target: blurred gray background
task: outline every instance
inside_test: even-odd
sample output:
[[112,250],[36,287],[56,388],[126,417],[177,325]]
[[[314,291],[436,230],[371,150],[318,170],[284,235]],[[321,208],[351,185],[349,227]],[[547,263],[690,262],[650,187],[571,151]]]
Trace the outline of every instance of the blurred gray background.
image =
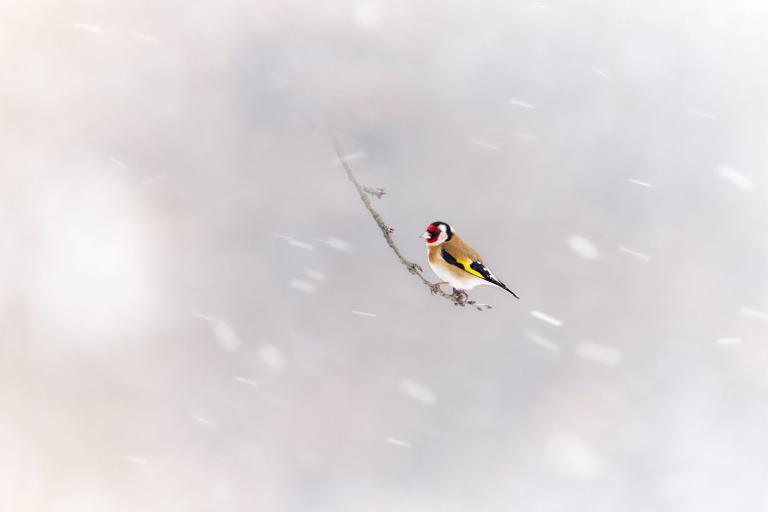
[[[338,1],[38,1],[0,4],[0,509],[10,511],[273,511],[277,512],[626,511],[767,510],[768,465],[768,178],[768,2],[746,0],[693,1],[557,0],[480,2]],[[333,124],[361,182],[389,191],[377,204],[407,258],[426,264],[421,232],[430,221],[445,220],[482,252],[492,270],[522,297],[485,287],[471,294],[495,309],[481,313],[436,298],[398,263],[337,163],[324,126]]]

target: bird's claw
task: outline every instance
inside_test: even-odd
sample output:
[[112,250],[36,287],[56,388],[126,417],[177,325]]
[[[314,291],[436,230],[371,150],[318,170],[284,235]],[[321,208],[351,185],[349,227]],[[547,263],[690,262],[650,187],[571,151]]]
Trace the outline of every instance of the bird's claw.
[[464,290],[460,290],[454,289],[452,297],[454,302],[454,305],[462,307],[471,306],[475,308],[476,310],[481,311],[492,309],[492,306],[488,304],[479,303],[473,300],[468,300],[468,293]]
[[463,290],[459,290],[454,288],[453,292],[453,296],[454,304],[457,306],[466,307],[468,300],[468,296],[467,292]]

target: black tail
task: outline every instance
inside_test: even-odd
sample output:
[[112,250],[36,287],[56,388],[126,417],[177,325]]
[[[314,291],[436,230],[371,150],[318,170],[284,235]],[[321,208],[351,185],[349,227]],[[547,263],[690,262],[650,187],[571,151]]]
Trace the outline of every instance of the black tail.
[[504,285],[503,284],[503,289],[507,291],[511,294],[517,299],[519,299],[519,296],[514,292]]
[[516,298],[519,299],[519,296],[514,292],[508,288],[505,284],[499,281],[494,279],[492,282],[498,286],[505,290],[511,294]]

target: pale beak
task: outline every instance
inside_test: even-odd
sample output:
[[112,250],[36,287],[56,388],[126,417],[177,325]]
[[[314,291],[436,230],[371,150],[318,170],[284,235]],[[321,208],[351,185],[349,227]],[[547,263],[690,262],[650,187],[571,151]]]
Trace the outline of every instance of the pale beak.
[[431,237],[431,236],[428,232],[424,232],[421,236],[421,238],[426,239],[432,238]]

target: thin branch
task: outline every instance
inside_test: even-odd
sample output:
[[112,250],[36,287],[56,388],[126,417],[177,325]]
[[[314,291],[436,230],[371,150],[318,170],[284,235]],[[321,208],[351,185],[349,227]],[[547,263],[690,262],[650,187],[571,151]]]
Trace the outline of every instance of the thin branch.
[[[349,179],[356,189],[363,203],[380,229],[385,240],[400,261],[407,269],[412,274],[418,277],[424,285],[433,290],[432,285],[423,275],[423,270],[419,265],[408,260],[404,257],[395,243],[392,237],[393,229],[388,226],[373,206],[369,194],[376,196],[380,198],[384,194],[384,190],[379,188],[375,189],[361,185],[355,176],[344,154],[338,141],[333,132],[329,128],[328,132],[335,149],[338,159],[342,165]],[[437,290],[437,294],[457,305],[464,305],[456,300],[455,296],[444,292],[441,290]],[[481,304],[477,304],[473,301],[466,301],[466,304],[474,306],[478,310],[486,309],[491,306]]]

